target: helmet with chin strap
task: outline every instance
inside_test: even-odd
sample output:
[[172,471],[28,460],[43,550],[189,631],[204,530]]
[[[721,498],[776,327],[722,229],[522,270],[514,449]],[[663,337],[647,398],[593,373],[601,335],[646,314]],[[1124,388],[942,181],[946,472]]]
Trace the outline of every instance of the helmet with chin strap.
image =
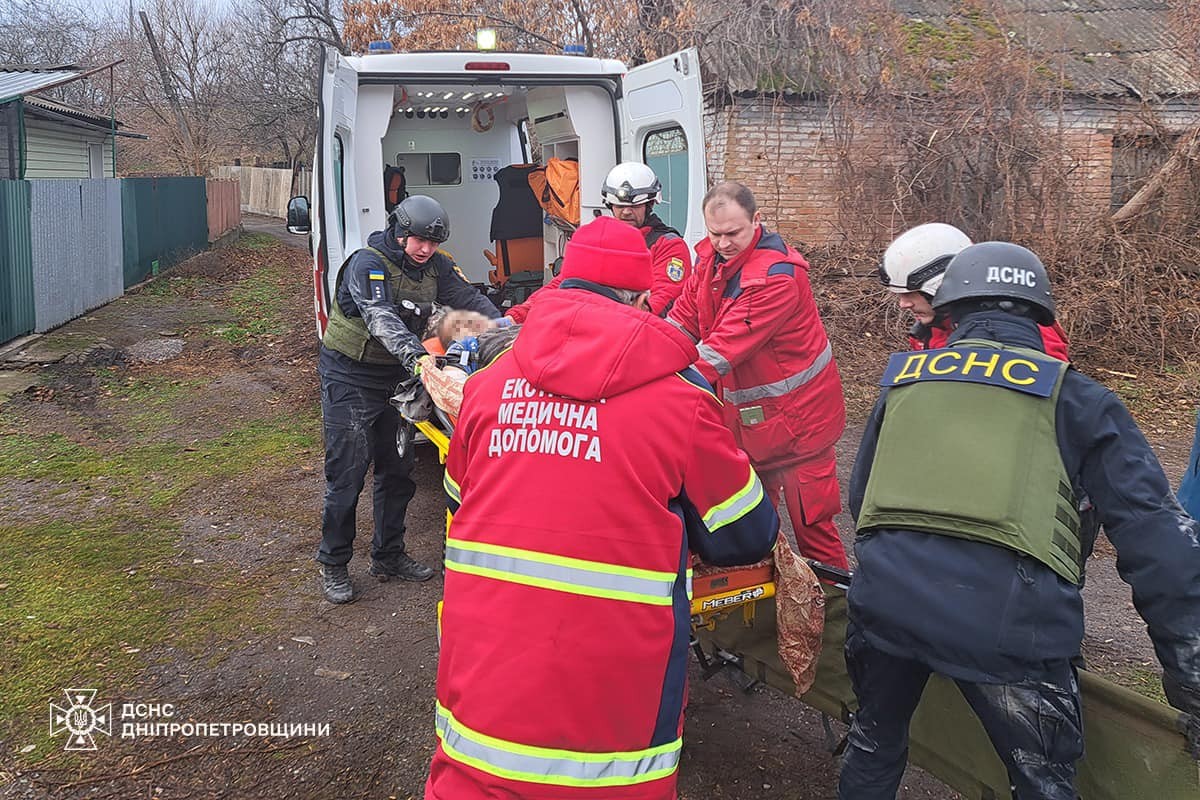
[[640,162],[623,162],[618,164],[609,171],[602,187],[602,199],[607,206],[634,206],[661,201],[661,182],[650,167]]
[[913,228],[901,234],[887,248],[878,272],[881,283],[894,293],[919,292],[932,299],[937,292],[948,264],[955,255],[972,244],[971,239],[956,227],[942,223],[928,223]]

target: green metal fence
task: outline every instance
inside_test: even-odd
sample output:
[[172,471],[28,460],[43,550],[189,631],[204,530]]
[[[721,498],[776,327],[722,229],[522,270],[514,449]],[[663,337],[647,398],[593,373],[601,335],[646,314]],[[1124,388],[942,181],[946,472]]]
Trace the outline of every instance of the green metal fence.
[[35,326],[35,316],[30,219],[30,186],[28,182],[17,180],[0,180],[0,343],[31,332]]
[[[88,289],[96,288],[77,280],[64,281],[71,287],[69,296],[49,298],[42,290],[43,310],[38,308],[34,265],[36,260],[49,258],[52,266],[69,267],[79,259],[55,259],[56,248],[47,248],[46,226],[58,224],[68,215],[51,202],[69,188],[64,180],[38,181],[37,191],[30,181],[0,179],[0,344],[33,331],[53,327],[91,307],[119,295],[121,291],[208,247],[208,218],[206,180],[202,177],[122,178],[119,191],[119,211],[116,207],[116,186],[107,207],[113,213],[95,214],[92,208],[81,210],[80,204],[98,189],[95,181],[76,181],[66,204],[74,213],[89,213],[88,221],[111,229],[118,283],[100,296]],[[46,279],[39,261],[37,278]],[[42,208],[34,217],[33,207]],[[93,244],[97,236],[88,237]]]
[[124,284],[127,288],[192,255],[206,249],[208,245],[207,203],[204,177],[163,177],[159,178],[130,178],[122,180],[122,212],[124,232]]

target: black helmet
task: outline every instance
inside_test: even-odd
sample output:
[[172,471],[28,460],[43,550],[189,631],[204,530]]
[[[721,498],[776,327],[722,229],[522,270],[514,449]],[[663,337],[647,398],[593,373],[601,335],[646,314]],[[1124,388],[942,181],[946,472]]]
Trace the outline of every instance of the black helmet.
[[1030,306],[1039,324],[1050,325],[1055,317],[1055,305],[1051,294],[1048,273],[1040,260],[1033,252],[1016,244],[992,241],[973,245],[959,251],[948,264],[941,284],[932,303],[933,309],[942,309],[961,300],[972,299],[985,300],[989,299],[1018,301]]
[[396,237],[415,236],[439,243],[445,242],[450,237],[450,228],[449,217],[440,203],[431,197],[423,195],[412,195],[400,202],[391,213],[393,232]]

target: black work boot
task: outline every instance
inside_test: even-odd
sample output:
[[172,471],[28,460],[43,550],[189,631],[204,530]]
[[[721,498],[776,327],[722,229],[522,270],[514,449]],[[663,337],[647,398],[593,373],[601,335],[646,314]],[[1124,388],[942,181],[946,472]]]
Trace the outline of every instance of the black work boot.
[[414,560],[406,552],[399,555],[380,558],[373,558],[369,570],[370,574],[376,576],[382,581],[386,581],[392,578],[398,578],[409,581],[422,582],[430,579],[434,574],[434,570]]
[[324,595],[329,602],[339,604],[350,602],[353,598],[353,592],[347,565],[330,565],[322,564],[322,579]]

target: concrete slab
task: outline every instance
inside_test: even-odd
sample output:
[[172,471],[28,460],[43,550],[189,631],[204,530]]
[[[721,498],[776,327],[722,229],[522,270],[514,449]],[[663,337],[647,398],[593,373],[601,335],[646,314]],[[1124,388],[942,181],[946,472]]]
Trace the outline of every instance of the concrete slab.
[[29,388],[38,384],[38,378],[37,373],[33,372],[14,370],[0,370],[0,403],[17,394],[23,392]]
[[101,344],[104,340],[103,336],[80,326],[69,323],[48,334],[41,335],[29,342],[23,347],[9,351],[0,357],[0,364],[21,365],[50,364],[59,362],[72,355],[76,361]]

